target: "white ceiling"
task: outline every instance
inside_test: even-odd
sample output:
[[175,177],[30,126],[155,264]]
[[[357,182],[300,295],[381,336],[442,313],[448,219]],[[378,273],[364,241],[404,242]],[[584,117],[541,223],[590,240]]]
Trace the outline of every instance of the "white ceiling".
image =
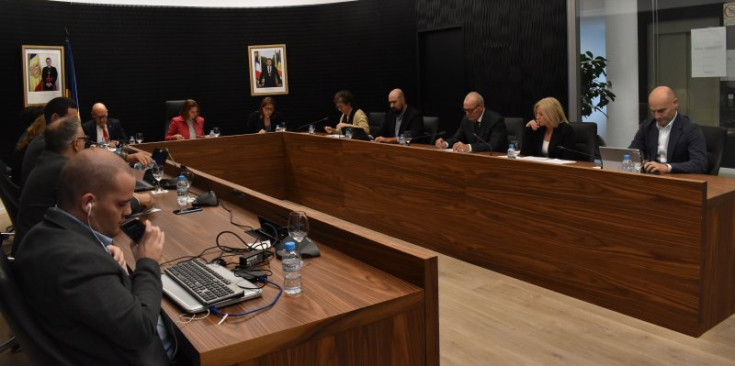
[[114,5],[164,6],[165,7],[195,7],[218,8],[251,8],[274,7],[283,7],[298,6],[315,5],[353,1],[357,0],[71,0],[50,0],[53,1],[61,1],[69,3],[101,4]]

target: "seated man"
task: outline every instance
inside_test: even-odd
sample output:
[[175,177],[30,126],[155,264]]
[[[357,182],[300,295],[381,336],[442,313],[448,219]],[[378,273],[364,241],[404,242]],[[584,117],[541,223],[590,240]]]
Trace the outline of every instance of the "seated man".
[[423,134],[423,120],[421,112],[407,104],[405,100],[405,95],[401,89],[394,89],[389,94],[388,98],[390,109],[380,131],[375,139],[376,142],[391,143],[397,143],[397,137],[407,131],[411,132],[413,138],[420,138]]
[[120,231],[119,227],[130,210],[129,202],[133,195],[135,180],[130,170],[120,158],[104,149],[87,149],[72,157],[60,172],[59,180],[58,205],[49,209],[41,222],[27,234],[16,256],[19,286],[39,324],[73,363],[80,365],[166,365],[170,362],[163,344],[169,345],[164,327],[159,326],[162,294],[162,287],[159,263],[165,239],[164,232],[146,220],[144,234],[139,244],[130,241],[129,245],[136,261],[135,271],[129,276],[124,267],[110,256],[107,246]]
[[87,135],[92,142],[109,144],[112,146],[116,146],[121,142],[127,142],[127,137],[124,130],[121,125],[119,120],[112,118],[108,118],[108,111],[105,105],[101,103],[97,103],[93,105],[91,114],[92,119],[86,122],[82,126],[86,135]]
[[708,165],[704,135],[700,127],[686,116],[678,113],[678,99],[671,88],[665,86],[654,88],[649,95],[649,107],[653,115],[653,119],[643,122],[630,145],[630,148],[638,148],[648,160],[643,167],[646,172],[653,173],[705,173]]
[[465,114],[458,129],[453,137],[446,140],[440,138],[436,140],[435,145],[439,148],[446,148],[451,147],[454,151],[463,152],[498,151],[506,151],[508,147],[507,138],[507,133],[505,125],[504,118],[495,112],[485,109],[483,96],[476,92],[469,92],[463,103],[463,107]]

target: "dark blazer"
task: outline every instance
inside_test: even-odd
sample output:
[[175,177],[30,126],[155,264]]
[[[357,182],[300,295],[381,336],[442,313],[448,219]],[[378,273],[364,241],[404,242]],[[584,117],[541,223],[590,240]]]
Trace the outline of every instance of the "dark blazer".
[[[418,109],[414,108],[409,105],[406,108],[399,130],[399,135],[407,130],[411,132],[413,138],[421,137],[424,134],[423,129],[423,118],[422,114]],[[386,113],[386,117],[378,136],[387,137],[397,137],[395,133],[396,120],[399,115],[400,114],[390,110]]]
[[[706,149],[706,144],[703,133],[700,127],[685,115],[678,113],[670,134],[667,150],[667,163],[671,165],[671,173],[706,173],[708,163]],[[641,150],[648,160],[657,160],[658,138],[658,129],[656,125],[656,121],[652,119],[642,123],[629,148],[636,148]]]
[[[558,146],[562,146],[568,149],[575,150],[575,141],[573,128],[567,123],[560,123],[554,131],[549,142],[548,157],[573,160],[583,160],[571,151],[558,149]],[[542,149],[546,127],[541,127],[535,131],[530,127],[525,127],[522,139],[521,154],[528,156],[544,156]]]
[[32,140],[31,141],[26,148],[21,167],[21,177],[20,181],[22,186],[35,166],[39,157],[44,150],[45,152],[45,138],[43,133],[41,133]]
[[37,160],[36,167],[32,170],[25,183],[21,191],[17,221],[15,226],[16,232],[12,252],[16,253],[19,246],[24,236],[33,226],[42,221],[44,215],[49,207],[56,205],[57,201],[58,181],[58,177],[62,168],[69,159],[65,156],[48,150],[44,150]]
[[277,87],[281,83],[281,79],[275,66],[271,66],[271,72],[269,73],[267,69],[267,66],[263,65],[261,74],[260,78],[260,82],[263,87]]
[[29,232],[16,256],[16,261],[20,287],[40,325],[76,365],[167,365],[168,361],[156,329],[161,307],[162,287],[159,263],[150,259],[138,259],[134,273],[128,276],[87,228],[54,207],[48,210],[41,223]]
[[[508,150],[507,133],[504,118],[497,113],[485,108],[480,127],[480,129],[477,134],[485,141],[491,145],[493,151],[504,152]],[[473,136],[474,126],[472,122],[465,116],[460,123],[460,125],[454,136],[446,140],[450,148],[457,142],[460,141],[466,144],[470,144],[473,152],[487,151],[491,149],[484,143]]]
[[[109,135],[109,140],[115,140],[120,141],[126,143],[128,138],[119,120],[112,118],[107,118],[107,127]],[[96,122],[93,120],[89,120],[82,125],[85,135],[89,137],[90,141],[94,142],[98,141],[97,137]]]
[[271,119],[271,125],[267,128],[265,127],[264,122],[260,115],[260,111],[253,111],[248,117],[247,123],[245,129],[243,133],[247,134],[258,133],[261,129],[265,129],[267,133],[275,130],[275,126],[283,122],[281,115],[276,111],[272,114]]

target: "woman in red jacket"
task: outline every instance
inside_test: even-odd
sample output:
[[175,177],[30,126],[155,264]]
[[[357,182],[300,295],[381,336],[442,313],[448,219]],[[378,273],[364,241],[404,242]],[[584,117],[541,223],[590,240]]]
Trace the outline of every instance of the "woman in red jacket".
[[165,140],[180,140],[202,138],[204,129],[204,118],[199,115],[199,105],[195,100],[187,99],[184,103],[180,115],[173,117],[169,125]]

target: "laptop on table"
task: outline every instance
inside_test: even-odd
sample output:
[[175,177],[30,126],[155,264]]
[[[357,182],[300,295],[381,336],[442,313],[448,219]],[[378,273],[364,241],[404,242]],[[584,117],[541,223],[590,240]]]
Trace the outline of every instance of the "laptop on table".
[[640,149],[607,147],[599,147],[602,164],[602,169],[605,170],[622,171],[622,162],[624,154],[628,154],[633,163],[642,162],[643,155],[641,154]]

